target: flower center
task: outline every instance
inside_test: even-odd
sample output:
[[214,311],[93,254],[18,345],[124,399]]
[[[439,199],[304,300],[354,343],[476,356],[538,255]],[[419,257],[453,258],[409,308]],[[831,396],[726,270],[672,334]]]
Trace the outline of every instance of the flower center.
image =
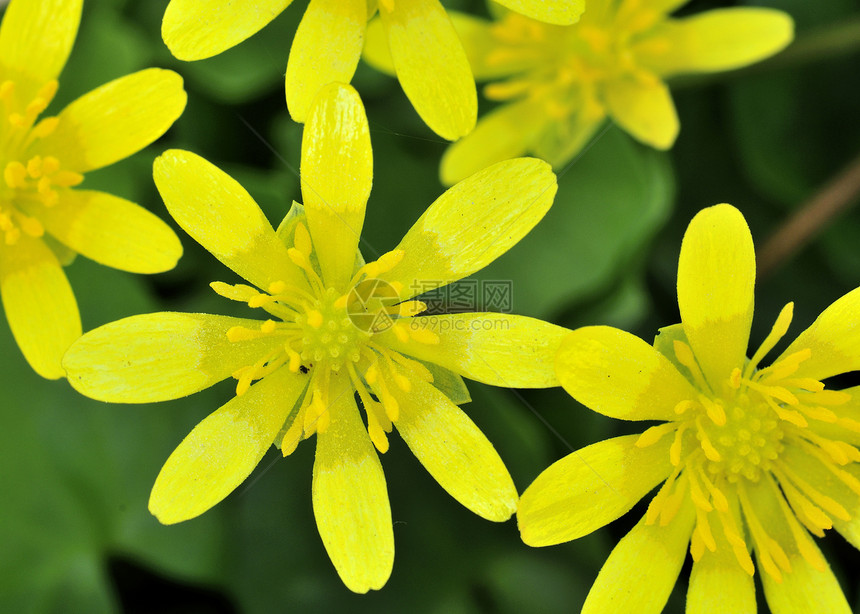
[[17,242],[22,233],[36,238],[44,235],[44,228],[37,216],[39,206],[54,206],[59,200],[58,188],[67,188],[80,184],[83,180],[82,174],[62,169],[60,161],[56,157],[37,153],[38,141],[52,134],[59,123],[58,117],[47,117],[36,123],[38,116],[45,110],[57,91],[58,84],[56,80],[49,81],[38,90],[32,100],[22,100],[15,81],[7,80],[0,83],[0,163],[3,171],[3,183],[0,192],[0,231],[4,236],[5,243],[11,245]]
[[716,551],[717,544],[711,524],[718,523],[740,566],[752,576],[755,570],[746,540],[751,540],[763,570],[778,581],[792,568],[782,546],[769,532],[750,494],[753,488],[770,490],[791,530],[794,546],[811,565],[822,570],[825,564],[806,531],[822,536],[833,524],[833,518],[851,521],[850,507],[827,495],[798,468],[798,453],[827,474],[826,479],[837,481],[860,496],[860,480],[841,467],[860,460],[860,450],[841,438],[822,435],[822,427],[837,425],[848,431],[860,432],[860,422],[841,416],[834,410],[852,400],[848,392],[827,390],[821,381],[796,376],[801,364],[812,356],[809,348],[787,355],[766,368],[757,369],[759,362],[787,332],[794,308],[791,303],[782,310],[770,334],[743,369],[737,367],[716,393],[701,371],[690,347],[682,341],[674,341],[675,359],[688,370],[694,386],[699,390],[698,398],[681,401],[674,409],[679,419],[647,429],[636,442],[639,447],[651,446],[667,434],[675,433],[668,455],[674,470],[648,506],[646,522],[668,524],[677,513],[685,496],[695,504],[696,522],[690,545],[694,559],[699,561],[705,550]]
[[724,475],[732,484],[742,477],[752,481],[758,481],[762,471],[767,471],[772,461],[778,457],[783,448],[784,433],[777,419],[765,402],[756,398],[756,394],[741,393],[727,405],[725,425],[718,425],[707,419],[702,419],[698,421],[701,426],[696,435],[707,459],[706,468],[710,475]]
[[581,113],[588,117],[600,118],[604,113],[600,86],[606,81],[627,77],[652,83],[658,77],[638,64],[632,47],[639,33],[653,26],[660,17],[658,13],[635,6],[628,2],[623,13],[589,19],[585,17],[578,23],[568,27],[545,24],[512,12],[492,26],[492,35],[497,44],[484,60],[490,67],[508,67],[516,74],[508,80],[487,85],[484,92],[488,98],[500,101],[526,97],[543,102],[546,112],[555,119],[563,119],[574,113]]
[[361,348],[370,335],[356,327],[347,314],[345,306],[346,301],[340,300],[340,296],[333,288],[328,288],[306,312],[296,315],[295,322],[300,326],[301,340],[300,354],[304,363],[320,363],[325,361],[333,371],[339,371],[347,359],[354,363],[359,361]]
[[263,339],[271,342],[256,361],[237,370],[232,376],[237,379],[236,394],[243,395],[254,382],[282,367],[309,375],[308,387],[294,417],[281,436],[281,449],[285,456],[294,450],[300,439],[325,430],[329,422],[329,390],[332,374],[346,372],[365,409],[368,432],[375,446],[383,453],[389,448],[386,435],[399,415],[399,404],[393,392],[398,389],[407,393],[411,388],[410,377],[432,382],[433,376],[422,364],[387,348],[375,340],[375,334],[391,329],[401,342],[439,343],[438,337],[431,331],[413,328],[397,321],[401,317],[416,315],[427,307],[418,301],[400,302],[398,287],[375,278],[394,267],[404,257],[401,251],[389,252],[358,270],[349,284],[350,291],[345,294],[325,285],[313,265],[311,238],[304,224],[300,222],[295,225],[294,247],[287,249],[291,260],[304,271],[307,284],[302,286],[278,281],[271,284],[265,293],[247,285],[212,282],[211,287],[220,295],[264,310],[277,319],[267,319],[254,328],[236,326],[227,331],[228,340],[235,343]]

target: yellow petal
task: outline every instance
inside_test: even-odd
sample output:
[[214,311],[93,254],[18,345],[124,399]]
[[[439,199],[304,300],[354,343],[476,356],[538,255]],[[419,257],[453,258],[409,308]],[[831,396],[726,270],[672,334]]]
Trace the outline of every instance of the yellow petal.
[[695,520],[693,504],[686,499],[675,518],[667,526],[646,525],[644,518],[617,544],[602,568],[583,605],[582,614],[604,614],[608,612],[627,612],[658,613],[662,610],[674,586],[683,563]]
[[403,299],[448,284],[483,268],[513,246],[539,222],[551,205],[557,188],[556,177],[545,162],[529,158],[520,158],[496,164],[475,174],[447,190],[430,206],[409,231],[397,248],[406,252],[403,260],[381,278],[403,284]]
[[154,180],[170,214],[185,231],[223,263],[245,279],[265,290],[272,282],[281,281],[291,285],[306,285],[306,279],[290,259],[285,246],[277,237],[271,225],[250,195],[231,177],[201,157],[183,150],[168,150],[154,161]]
[[471,511],[488,520],[499,522],[507,520],[516,511],[517,491],[503,462],[490,442],[466,414],[432,385],[416,378],[410,378],[412,386],[410,393],[399,394],[400,414],[395,426],[412,452],[438,483],[453,497]]
[[493,33],[494,22],[465,13],[449,10],[448,13],[464,48],[474,76],[477,81],[496,79],[515,74],[533,67],[534,60],[527,55],[513,54],[503,58],[497,54],[492,53],[499,47],[499,41]]
[[13,0],[5,11],[0,28],[0,64],[12,72],[14,76],[21,75],[27,80],[28,92],[19,92],[21,99],[27,99],[46,82],[57,78],[65,64],[77,34],[82,8],[82,0]]
[[171,0],[165,12],[162,24],[162,38],[175,57],[185,61],[204,59],[218,54],[245,40],[267,25],[289,5],[292,0],[256,0],[251,4],[244,1],[208,0]]
[[500,4],[512,10],[537,20],[552,24],[563,25],[569,25],[578,21],[585,8],[585,0],[494,0]]
[[745,359],[753,313],[755,274],[755,256],[751,234],[742,214],[732,206],[723,204],[702,210],[692,219],[683,239],[679,262],[677,287],[681,319],[688,339],[704,375],[715,390],[720,390],[734,368],[742,367]]
[[308,117],[302,141],[301,164],[301,188],[310,231],[325,282],[330,287],[347,290],[346,285],[352,275],[367,202],[372,187],[373,163],[368,124],[360,97],[351,86],[333,83],[320,90]]
[[272,444],[299,395],[305,388],[308,380],[301,374],[295,374],[285,368],[281,368],[254,385],[243,395],[232,399],[201,422],[191,431],[168,458],[157,477],[149,501],[149,511],[164,524],[173,524],[196,517],[220,502],[247,478]]
[[396,74],[393,61],[389,47],[387,35],[384,29],[381,19],[377,16],[368,22],[364,36],[364,46],[362,52],[362,58],[373,68],[391,76],[395,76]]
[[812,352],[810,358],[802,362],[795,377],[809,377],[821,380],[839,374],[860,370],[860,329],[857,325],[857,317],[860,312],[860,287],[841,297],[822,312],[812,325],[799,335],[780,358],[808,348]]
[[315,96],[325,84],[336,82],[349,83],[354,75],[362,51],[363,35],[367,21],[366,0],[312,0],[303,17],[292,43],[287,67],[285,84],[287,104],[292,118],[299,123],[305,122]]
[[583,448],[554,463],[540,474],[522,495],[517,512],[518,523],[523,541],[530,546],[547,546],[574,540],[588,534],[625,514],[644,496],[672,472],[668,451],[672,441],[672,437],[665,437],[655,444],[641,448],[636,446],[639,435],[628,435],[603,441]]
[[8,323],[18,346],[32,368],[43,377],[56,380],[65,374],[61,364],[62,356],[71,343],[81,335],[80,317],[74,295],[67,279],[53,252],[41,240],[22,235],[14,245],[10,246],[0,240],[0,292]]
[[184,110],[187,98],[181,77],[173,71],[151,68],[122,77],[101,86],[74,101],[61,112],[57,129],[38,144],[39,151],[47,151],[59,158],[65,169],[81,172],[103,167],[130,156],[163,135]]
[[450,145],[443,155],[440,167],[440,178],[443,184],[452,185],[495,163],[525,154],[537,138],[547,122],[539,105],[531,100],[523,100],[515,103],[504,105],[483,116],[473,131],[462,139]]
[[39,218],[48,232],[74,251],[107,266],[136,273],[156,273],[173,269],[182,253],[182,245],[172,229],[159,218],[137,204],[104,192],[81,190],[64,190],[57,205],[40,209]]
[[252,364],[272,349],[273,340],[267,337],[230,343],[226,332],[233,327],[258,328],[262,322],[215,315],[165,312],[133,316],[91,330],[70,347],[63,360],[70,384],[82,394],[107,402],[143,403],[179,398],[206,388],[228,377],[239,368]]
[[371,589],[380,589],[386,582],[392,570],[394,553],[392,521],[385,479],[378,457],[360,417],[351,386],[341,378],[335,377],[330,394],[330,423],[324,432],[317,434],[317,446],[313,472],[312,496],[314,513],[321,538],[331,560],[345,585],[354,592],[365,593]]
[[[760,575],[768,607],[773,614],[806,614],[812,612],[820,612],[830,614],[851,614],[852,611],[838,582],[828,564],[824,571],[817,570],[804,558],[796,554],[789,557],[791,572],[782,574],[782,583],[777,582],[770,574],[764,573]],[[810,544],[820,559],[824,557],[811,539]]]
[[668,87],[657,78],[632,76],[622,76],[607,83],[604,92],[609,114],[616,123],[638,140],[659,149],[668,149],[673,145],[679,131],[679,121]]
[[655,28],[634,47],[634,52],[641,63],[659,74],[666,76],[680,73],[721,71],[746,66],[775,54],[787,46],[793,40],[793,21],[789,15],[781,11],[764,8],[729,8],[709,11],[679,20],[669,20]]
[[580,108],[569,114],[564,118],[545,125],[539,136],[532,145],[531,150],[534,155],[543,159],[552,165],[554,169],[560,170],[588,145],[595,133],[604,123],[606,119],[605,109],[596,104],[587,108]]
[[[730,612],[734,614],[753,614],[757,613],[754,578],[741,568],[729,543],[721,529],[713,529],[712,535],[717,545],[716,551],[712,552],[706,549],[699,560],[693,563],[687,595],[686,614],[710,614],[714,612]],[[740,527],[740,517],[735,509],[736,521]]]
[[468,133],[474,128],[477,116],[477,97],[474,80],[462,45],[447,14],[438,0],[396,0],[393,10],[385,9],[386,3],[380,4],[380,15],[388,40],[390,51],[398,78],[404,91],[419,115],[432,130],[445,139],[454,140]]
[[556,370],[560,383],[571,396],[591,409],[614,418],[630,420],[673,420],[677,418],[674,409],[679,402],[696,398],[697,392],[668,359],[644,341],[633,335],[612,327],[594,326],[576,329],[563,340],[556,361]]
[[559,385],[554,370],[555,356],[562,339],[571,331],[540,320],[517,315],[494,313],[463,313],[437,316],[419,316],[400,321],[414,330],[428,330],[439,338],[439,344],[424,344],[411,341],[401,342],[393,332],[385,332],[385,343],[391,348],[424,361],[434,363],[470,379],[497,386],[516,388],[541,388]]

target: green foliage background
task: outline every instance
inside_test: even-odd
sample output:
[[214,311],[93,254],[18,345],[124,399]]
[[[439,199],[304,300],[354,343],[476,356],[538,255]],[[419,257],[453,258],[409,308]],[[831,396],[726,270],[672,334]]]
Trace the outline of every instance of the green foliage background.
[[[154,405],[111,406],[77,396],[64,381],[44,382],[28,368],[3,324],[0,339],[0,612],[25,612],[348,612],[547,613],[576,611],[614,542],[632,526],[642,509],[575,543],[535,550],[521,544],[514,520],[497,526],[471,515],[440,489],[396,436],[383,459],[395,522],[396,558],[392,578],[382,591],[359,597],[343,587],[327,558],[313,523],[310,494],[314,442],[306,442],[286,461],[273,449],[244,486],[204,517],[163,528],[145,509],[149,490],[165,458],[194,425],[233,394],[229,381],[186,399]],[[725,201],[744,211],[758,245],[829,178],[860,152],[860,80],[857,73],[860,8],[855,0],[759,0],[753,3],[787,10],[797,21],[797,44],[780,57],[745,71],[673,84],[683,129],[674,151],[658,154],[611,127],[560,176],[556,204],[535,231],[481,274],[481,278],[513,280],[514,311],[565,325],[612,324],[651,339],[659,327],[679,321],[673,286],[683,229],[698,209]],[[297,180],[301,127],[290,120],[284,104],[283,78],[290,41],[307,1],[298,0],[260,34],[217,58],[187,65],[172,58],[160,40],[160,20],[168,0],[87,0],[81,29],[54,108],[111,79],[151,65],[173,68],[185,77],[190,100],[184,115],[163,139],[131,159],[87,176],[85,187],[99,187],[139,202],[164,218],[168,217],[151,180],[151,160],[168,146],[193,150],[231,173],[254,195],[275,226],[300,193]],[[363,236],[381,253],[391,248],[443,189],[437,179],[438,160],[446,145],[419,122],[396,82],[361,65],[354,81],[366,104],[374,150],[375,178]],[[633,428],[589,413],[560,390],[508,392],[471,383],[473,401],[464,408],[495,443],[521,491],[546,466],[575,448]],[[132,314],[165,310],[233,313],[234,306],[208,290],[211,280],[233,281],[235,276],[180,231],[186,252],[175,271],[152,277],[126,275],[79,258],[67,269],[81,307],[85,330]],[[849,212],[797,256],[759,284],[753,344],[762,339],[784,302],[796,300],[795,334],[809,323],[823,307],[860,283],[860,212]],[[860,611],[856,552],[835,535],[821,542],[852,604]],[[666,611],[682,612],[689,561]],[[746,2],[692,0],[685,13]],[[482,1],[450,0],[446,6],[485,15]]]

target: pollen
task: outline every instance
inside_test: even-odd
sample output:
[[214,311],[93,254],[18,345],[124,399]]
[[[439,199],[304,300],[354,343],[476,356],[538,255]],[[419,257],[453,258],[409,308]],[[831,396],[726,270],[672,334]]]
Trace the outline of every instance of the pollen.
[[52,207],[60,201],[60,190],[78,185],[83,181],[83,175],[64,168],[60,159],[48,153],[39,153],[40,141],[54,132],[60,121],[57,117],[47,117],[36,123],[40,114],[47,108],[57,91],[57,81],[50,81],[41,87],[30,100],[23,99],[20,94],[21,88],[12,80],[0,82],[0,165],[2,180],[0,187],[0,229],[6,245],[15,245],[22,235],[40,238],[44,233],[44,226],[39,220],[41,207]]

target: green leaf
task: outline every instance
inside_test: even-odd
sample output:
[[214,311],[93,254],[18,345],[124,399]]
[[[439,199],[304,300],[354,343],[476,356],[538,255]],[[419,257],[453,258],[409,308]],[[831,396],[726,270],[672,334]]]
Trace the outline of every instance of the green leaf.
[[638,145],[616,128],[609,128],[568,170],[560,173],[558,194],[546,217],[518,244],[492,264],[475,275],[479,280],[511,280],[513,284],[513,309],[515,313],[546,318],[606,287],[633,265],[633,258],[660,228],[670,214],[674,192],[674,182],[665,155]]

